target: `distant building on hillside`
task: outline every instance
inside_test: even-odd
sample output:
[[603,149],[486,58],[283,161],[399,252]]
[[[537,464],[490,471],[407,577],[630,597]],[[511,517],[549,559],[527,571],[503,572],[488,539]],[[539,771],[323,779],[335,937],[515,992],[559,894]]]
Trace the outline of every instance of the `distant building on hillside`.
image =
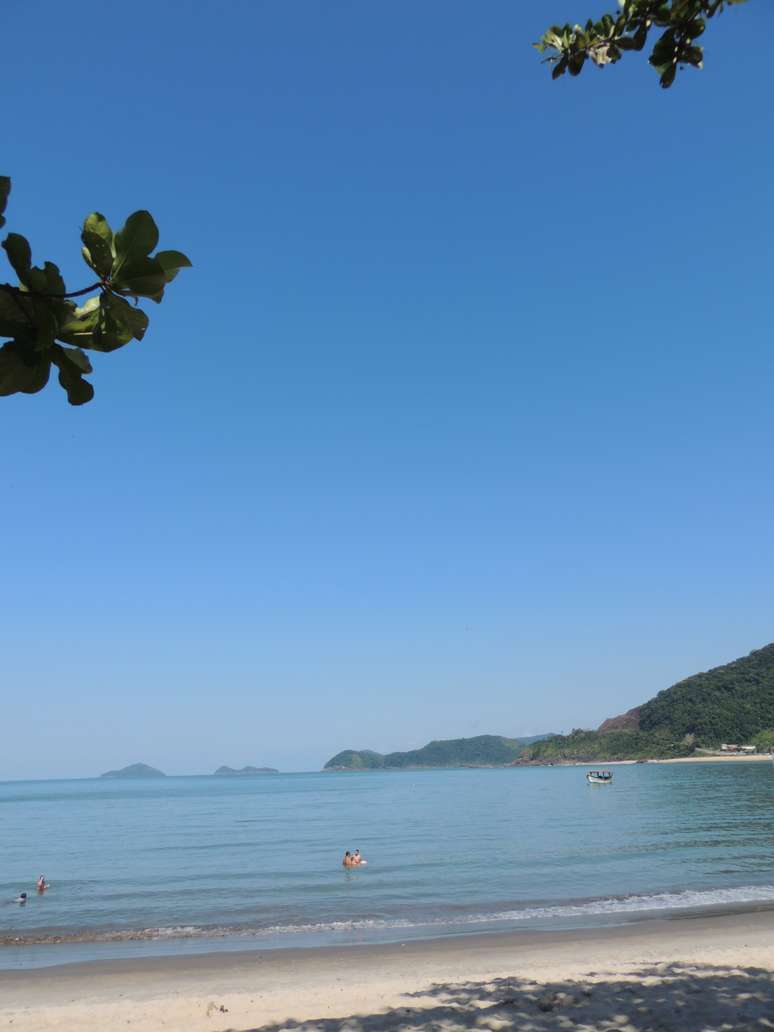
[[730,744],[722,743],[720,747],[722,752],[735,753],[752,754],[757,751],[755,745],[748,745]]

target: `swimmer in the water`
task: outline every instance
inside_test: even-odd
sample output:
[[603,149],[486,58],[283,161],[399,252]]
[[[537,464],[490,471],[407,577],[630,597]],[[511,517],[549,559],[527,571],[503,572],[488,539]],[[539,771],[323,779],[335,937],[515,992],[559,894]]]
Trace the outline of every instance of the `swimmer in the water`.
[[21,892],[17,897],[15,901],[20,904],[25,904],[27,901],[27,892]]
[[36,885],[37,892],[42,894],[49,886],[45,879],[45,877],[42,873],[37,880]]
[[344,867],[348,868],[355,865],[355,860],[348,849],[345,853],[342,863]]

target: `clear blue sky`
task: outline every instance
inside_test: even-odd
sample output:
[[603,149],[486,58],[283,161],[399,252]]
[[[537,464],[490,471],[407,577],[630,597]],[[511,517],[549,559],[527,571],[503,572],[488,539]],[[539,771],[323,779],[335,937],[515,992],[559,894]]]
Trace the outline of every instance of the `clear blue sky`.
[[132,6],[11,0],[4,5],[4,164],[15,180],[7,228],[28,234],[35,258],[59,261],[71,290],[91,279],[79,256],[79,222],[95,208],[115,223],[142,206],[155,213],[164,246],[186,250],[196,266],[176,281],[143,342],[95,360],[95,402],[73,410],[59,388],[0,401],[3,438],[1,628],[4,728],[0,778],[88,775],[140,759],[179,774],[248,763],[313,770],[342,747],[409,748],[437,738],[489,732],[519,735],[594,725],[691,673],[734,658],[774,639],[772,251],[772,76],[746,42],[774,29],[774,10],[763,0],[727,12],[707,34],[707,64],[664,93],[643,60],[553,83],[529,45],[549,22],[604,12],[605,0],[364,2],[136,2]]

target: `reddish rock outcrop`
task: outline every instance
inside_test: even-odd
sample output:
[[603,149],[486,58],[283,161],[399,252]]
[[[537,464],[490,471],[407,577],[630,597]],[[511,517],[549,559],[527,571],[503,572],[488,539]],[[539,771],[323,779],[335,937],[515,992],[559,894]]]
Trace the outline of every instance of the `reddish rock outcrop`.
[[635,707],[625,713],[605,720],[598,728],[598,732],[602,733],[617,730],[639,730],[640,707]]

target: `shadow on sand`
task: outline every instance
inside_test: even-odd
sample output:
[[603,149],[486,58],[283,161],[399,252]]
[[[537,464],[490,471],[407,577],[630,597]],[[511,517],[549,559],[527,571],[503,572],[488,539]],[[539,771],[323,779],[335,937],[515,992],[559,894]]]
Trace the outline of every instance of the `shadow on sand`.
[[606,1032],[760,1032],[774,1028],[774,982],[770,972],[756,968],[732,968],[713,966],[656,965],[622,975],[606,976],[604,971],[590,972],[587,980],[540,983],[515,978],[455,984],[436,984],[423,993],[406,996],[408,1006],[383,1012],[269,1025],[238,1032],[279,1032],[286,1029],[307,1032],[375,1032],[382,1030],[445,1032],[471,1029],[496,1032],[552,1032],[556,1030]]

